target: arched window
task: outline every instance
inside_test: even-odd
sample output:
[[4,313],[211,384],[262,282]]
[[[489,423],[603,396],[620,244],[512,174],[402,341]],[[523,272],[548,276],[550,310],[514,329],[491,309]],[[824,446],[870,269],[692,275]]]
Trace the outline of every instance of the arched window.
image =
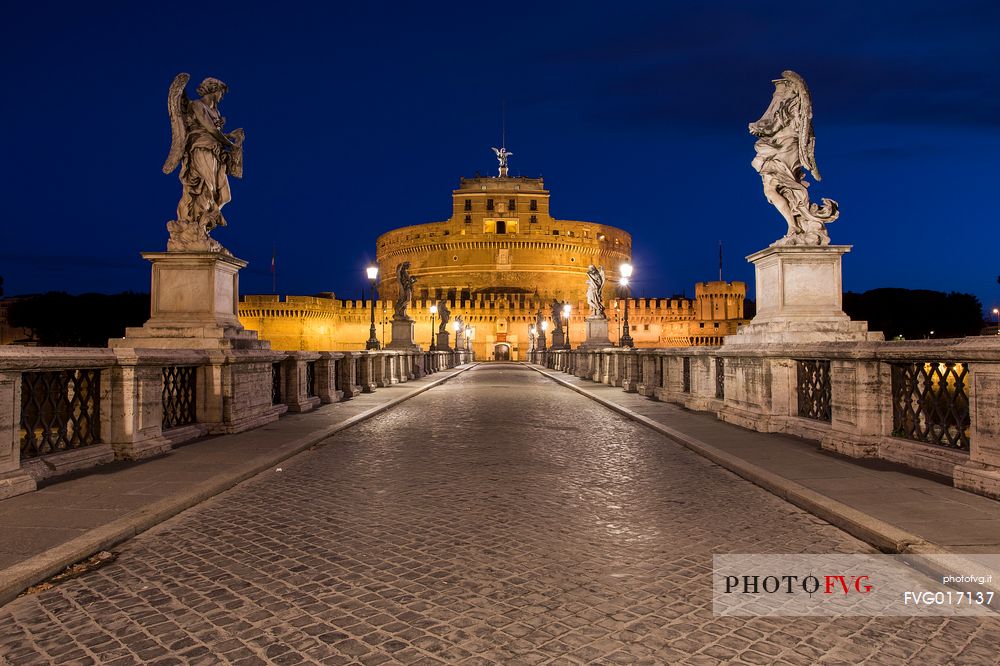
[[496,234],[506,234],[506,222],[502,220],[498,220],[496,223]]

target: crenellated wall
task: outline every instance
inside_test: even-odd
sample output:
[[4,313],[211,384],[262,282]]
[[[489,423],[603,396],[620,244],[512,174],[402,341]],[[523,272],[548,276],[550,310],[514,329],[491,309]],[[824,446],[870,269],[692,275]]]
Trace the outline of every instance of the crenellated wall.
[[[370,333],[372,302],[322,297],[248,295],[240,302],[238,312],[241,324],[271,343],[272,348],[289,351],[333,349],[363,350]],[[743,282],[709,282],[696,285],[696,299],[629,299],[629,325],[637,347],[679,347],[720,344],[723,336],[734,334],[742,321],[742,304],[746,288]],[[476,329],[471,345],[480,359],[491,359],[498,344],[509,344],[513,360],[524,360],[531,347],[529,329],[534,325],[539,308],[551,323],[551,302],[524,295],[478,294],[472,298],[447,301],[452,317],[461,316],[464,322]],[[415,321],[415,342],[429,348],[432,333],[431,300],[415,299],[407,312]],[[583,298],[572,302],[568,340],[574,348],[585,339],[585,317],[590,313]],[[378,299],[375,303],[376,336],[384,345],[391,333],[392,302]],[[606,308],[612,340],[619,340],[624,320],[625,298],[607,301]],[[450,330],[450,345],[454,346],[454,332]],[[435,330],[441,320],[435,317]]]

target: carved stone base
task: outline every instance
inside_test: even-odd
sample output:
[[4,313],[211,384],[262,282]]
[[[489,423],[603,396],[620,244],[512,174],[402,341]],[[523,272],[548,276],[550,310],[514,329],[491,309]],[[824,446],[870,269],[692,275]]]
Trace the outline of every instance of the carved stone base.
[[565,344],[563,328],[560,326],[552,331],[551,336],[551,348],[554,350],[562,349]]
[[837,341],[875,341],[884,339],[881,333],[867,331],[867,322],[854,322],[842,311],[842,255],[850,251],[850,246],[842,245],[822,246],[772,246],[746,258],[755,265],[757,303],[758,312],[750,324],[740,329],[736,335],[726,337],[725,344],[803,343]]
[[0,473],[0,500],[35,491],[36,489],[36,482],[34,478],[25,471],[19,469],[8,472]]
[[612,345],[608,335],[609,329],[609,323],[606,317],[589,316],[585,319],[586,333],[586,340],[578,346],[581,348],[600,348],[611,347]]
[[955,465],[953,473],[953,482],[955,487],[964,490],[996,499],[1000,499],[1000,469],[978,463],[970,462],[963,465]]
[[109,347],[115,348],[268,349],[269,343],[257,339],[257,332],[244,330],[237,317],[238,297],[238,271],[248,263],[229,255],[212,252],[157,252],[143,253],[143,257],[152,262],[151,301],[151,317],[142,328],[127,328],[125,338],[109,340]]
[[450,351],[451,349],[449,345],[449,334],[446,330],[445,332],[438,332],[436,339],[436,351]]
[[416,350],[421,349],[414,343],[414,320],[410,319],[394,319],[392,322],[392,337],[387,349],[410,350]]

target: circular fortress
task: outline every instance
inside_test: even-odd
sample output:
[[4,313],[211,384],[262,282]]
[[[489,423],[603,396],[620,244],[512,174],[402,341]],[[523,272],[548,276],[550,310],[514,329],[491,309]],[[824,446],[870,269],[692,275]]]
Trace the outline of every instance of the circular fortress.
[[376,252],[380,281],[380,298],[394,301],[399,291],[395,270],[403,262],[410,261],[410,273],[417,278],[413,295],[418,300],[478,300],[479,295],[491,294],[527,297],[545,302],[555,299],[577,303],[585,300],[588,265],[604,265],[609,285],[618,282],[618,266],[631,260],[631,235],[612,226],[580,221],[558,220],[550,215],[550,197],[541,178],[511,177],[460,178],[459,188],[453,191],[453,215],[446,221],[408,226],[390,231],[378,237]]

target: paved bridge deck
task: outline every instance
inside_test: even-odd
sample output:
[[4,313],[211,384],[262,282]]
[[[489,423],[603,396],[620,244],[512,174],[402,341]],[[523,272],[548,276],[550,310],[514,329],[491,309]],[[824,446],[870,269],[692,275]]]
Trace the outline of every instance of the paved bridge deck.
[[[690,451],[654,430],[599,405],[522,364],[481,364],[348,429],[267,470],[117,546],[120,558],[109,566],[0,607],[0,657],[11,663],[361,663],[365,664],[712,663],[733,659],[746,663],[947,663],[994,663],[1000,623],[984,618],[724,618],[711,615],[710,577],[713,553],[865,553],[874,548]],[[72,487],[98,489],[89,479],[101,478],[106,497],[117,479],[147,474],[146,487],[165,485],[171,497],[183,490],[197,458],[245,471],[248,458],[264,461],[262,447],[307,448],[310,434],[332,426],[348,403],[285,419],[266,429],[200,442],[163,458],[49,486],[29,497],[72,502]],[[0,520],[11,520],[8,506],[20,506],[26,529],[45,531],[48,504],[0,504]],[[381,391],[350,407],[357,415],[394,392],[427,387],[416,383]],[[672,416],[671,426],[691,430],[702,426],[691,413]],[[670,406],[648,401],[635,407],[652,414]]]

